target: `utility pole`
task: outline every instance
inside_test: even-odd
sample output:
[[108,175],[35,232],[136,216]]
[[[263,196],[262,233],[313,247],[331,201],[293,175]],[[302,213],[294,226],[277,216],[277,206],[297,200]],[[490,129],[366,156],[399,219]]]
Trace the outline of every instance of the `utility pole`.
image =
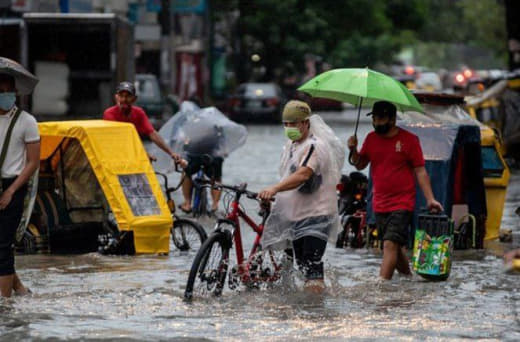
[[517,0],[506,0],[505,3],[506,21],[508,45],[509,59],[509,66],[510,70],[520,69],[520,2]]
[[171,34],[172,30],[171,7],[171,2],[176,0],[161,0],[161,9],[159,13],[159,22],[161,27],[160,50],[159,68],[160,72],[160,81],[163,88],[167,93],[171,93],[174,91],[173,86],[173,80],[171,76],[172,46]]

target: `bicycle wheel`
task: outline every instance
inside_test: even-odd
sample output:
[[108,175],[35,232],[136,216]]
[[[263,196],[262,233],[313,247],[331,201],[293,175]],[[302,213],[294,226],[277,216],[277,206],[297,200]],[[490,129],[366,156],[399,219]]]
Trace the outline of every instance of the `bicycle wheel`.
[[224,287],[229,261],[229,253],[231,246],[231,237],[227,233],[217,231],[210,235],[200,248],[195,258],[190,271],[184,296],[185,300],[190,300],[194,297],[207,297],[212,295],[217,296],[221,295]]
[[251,260],[249,267],[250,280],[248,284],[244,284],[250,287],[261,287],[261,285],[274,285],[279,283],[284,273],[290,271],[293,265],[293,256],[284,251],[274,250],[260,250],[255,254]]
[[199,250],[203,242],[207,239],[207,235],[203,227],[199,224],[195,222],[191,221],[187,219],[175,219],[173,226],[171,231],[172,241],[176,248],[182,251],[193,250]]

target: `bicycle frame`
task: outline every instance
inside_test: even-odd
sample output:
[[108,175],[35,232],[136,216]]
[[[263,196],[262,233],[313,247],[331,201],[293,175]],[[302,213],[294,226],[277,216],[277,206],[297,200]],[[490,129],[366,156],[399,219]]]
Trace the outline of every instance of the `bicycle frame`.
[[[193,182],[193,201],[192,208],[193,208],[197,211],[199,211],[199,206],[201,201],[201,196],[205,196],[206,194],[204,193],[203,186],[200,185],[201,180],[204,180],[204,172],[202,168],[201,170],[197,171],[195,178]],[[201,209],[199,214],[205,214],[207,210],[207,208],[200,208]]]
[[[258,277],[252,277],[250,271],[253,260],[260,247],[260,242],[264,229],[265,222],[267,218],[266,214],[263,215],[262,224],[257,224],[249,217],[245,211],[240,208],[240,194],[236,193],[235,198],[231,204],[231,210],[223,221],[232,221],[235,230],[232,233],[235,246],[238,265],[238,273],[242,282],[247,283],[251,281],[258,280]],[[241,217],[245,222],[257,234],[247,260],[247,263],[243,263],[245,259],[239,220]],[[272,276],[260,280],[267,281],[274,281],[279,278],[278,273],[282,266],[275,264],[271,254],[271,261],[275,267],[275,271]]]

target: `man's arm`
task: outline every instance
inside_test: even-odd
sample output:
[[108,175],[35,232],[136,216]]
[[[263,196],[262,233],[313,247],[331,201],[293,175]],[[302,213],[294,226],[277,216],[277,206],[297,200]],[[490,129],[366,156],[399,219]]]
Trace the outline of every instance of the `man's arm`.
[[365,169],[368,165],[369,164],[369,160],[358,153],[357,149],[352,149],[354,150],[351,150],[352,155],[351,158],[352,163],[353,163],[357,170],[361,170]]
[[11,201],[13,195],[20,187],[26,183],[36,170],[39,166],[40,150],[40,141],[33,143],[26,143],[26,150],[27,162],[24,168],[20,174],[7,190],[0,195],[0,210],[4,210]]
[[357,137],[355,136],[351,136],[348,140],[347,144],[351,154],[349,162],[350,162],[355,166],[357,170],[362,170],[368,166],[369,162],[368,158],[362,156],[358,153],[357,148]]
[[311,168],[306,166],[302,166],[295,172],[282,181],[277,184],[267,188],[263,190],[259,193],[259,197],[264,200],[269,200],[274,197],[276,193],[294,189],[307,181],[312,176],[314,172]]
[[431,186],[430,179],[426,170],[424,166],[414,168],[414,170],[418,184],[422,191],[427,202],[427,206],[430,211],[439,211],[439,212],[444,210],[442,206],[439,202],[435,200]]

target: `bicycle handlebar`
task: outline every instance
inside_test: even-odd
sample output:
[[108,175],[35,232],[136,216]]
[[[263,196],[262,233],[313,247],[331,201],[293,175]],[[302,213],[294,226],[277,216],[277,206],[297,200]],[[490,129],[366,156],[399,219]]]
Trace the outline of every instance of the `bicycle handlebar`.
[[[204,186],[216,189],[224,189],[229,190],[233,192],[246,195],[248,198],[260,201],[262,200],[258,198],[258,193],[246,190],[247,184],[248,183],[244,183],[239,186],[233,186],[220,183],[215,183],[211,181],[207,180],[200,180],[200,182]],[[274,201],[273,197],[270,201]]]
[[[155,174],[160,177],[163,178],[164,188],[165,188],[165,192],[169,193],[174,192],[179,189],[182,184],[184,180],[184,174],[181,178],[178,185],[174,187],[169,187],[168,184],[168,178],[166,174],[161,172],[155,171]],[[179,170],[180,164],[174,161],[175,167],[175,171],[179,173],[182,173],[183,171],[184,170],[180,169]]]

